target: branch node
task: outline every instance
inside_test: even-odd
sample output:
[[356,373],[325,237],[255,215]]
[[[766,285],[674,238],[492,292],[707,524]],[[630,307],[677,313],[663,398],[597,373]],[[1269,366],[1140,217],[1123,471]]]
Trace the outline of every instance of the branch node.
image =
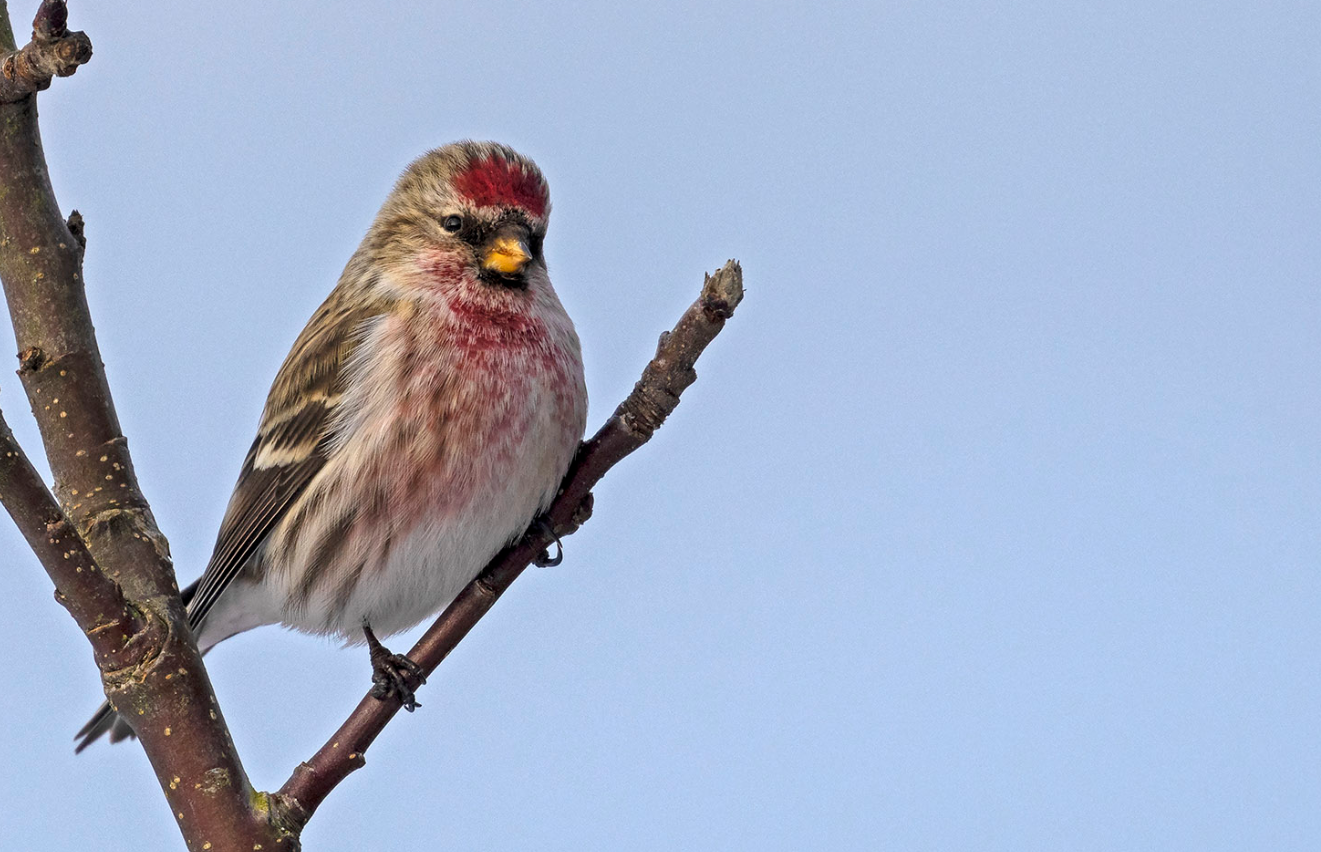
[[68,34],[67,23],[68,15],[67,4],[62,0],[44,0],[38,10],[33,22],[33,40],[52,41],[63,37]]
[[67,220],[66,224],[71,234],[78,243],[80,247],[86,248],[86,239],[84,231],[85,226],[85,222],[83,217],[78,210],[74,209],[70,214]]
[[722,322],[732,316],[735,309],[741,301],[744,295],[741,266],[737,260],[731,259],[713,275],[706,274],[700,300],[703,311],[707,319],[712,322]]
[[131,620],[138,628],[117,651],[97,655],[97,661],[108,697],[115,692],[133,684],[142,683],[164,651],[170,635],[170,629],[167,622],[148,609],[141,609],[128,603],[123,616]]
[[67,29],[67,8],[63,0],[44,0],[33,22],[32,40],[21,48],[6,55],[0,62],[0,73],[6,85],[0,85],[0,102],[14,103],[49,87],[53,76],[68,77],[91,59],[92,45],[88,36],[81,31],[71,32]]
[[49,362],[43,350],[36,346],[25,349],[18,356],[20,368],[17,374],[21,376],[26,373],[37,372],[46,366]]
[[[296,799],[279,793],[269,793],[261,791],[253,791],[252,796],[253,809],[259,814],[264,814],[267,823],[273,827],[278,834],[277,844],[288,842],[288,846],[276,846],[280,849],[296,852],[301,849],[300,835],[301,831],[311,817],[311,813],[304,809]],[[304,762],[295,769],[295,774],[306,771],[314,772],[313,768]]]
[[[617,413],[627,428],[645,441],[660,427],[668,416],[679,404],[679,395],[666,387],[656,385],[650,364],[642,379],[637,383],[632,393],[620,406]],[[695,379],[695,373],[683,386],[684,388]]]
[[145,506],[104,508],[80,519],[82,537],[90,542],[99,537],[115,536],[119,526],[128,527],[127,535],[150,542],[163,565],[172,567],[172,559],[169,551],[168,542],[160,532]]
[[566,536],[575,532],[592,517],[594,505],[594,494],[589,491],[583,498],[572,514],[569,523],[558,530],[560,535]]
[[476,592],[485,597],[489,597],[493,598],[498,597],[500,591],[484,572],[472,582]]

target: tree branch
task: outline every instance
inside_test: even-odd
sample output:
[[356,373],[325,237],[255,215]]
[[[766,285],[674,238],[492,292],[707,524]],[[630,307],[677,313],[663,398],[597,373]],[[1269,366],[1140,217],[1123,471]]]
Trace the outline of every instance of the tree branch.
[[7,41],[11,49],[0,58],[0,103],[16,102],[31,94],[48,88],[53,77],[71,75],[92,57],[92,44],[84,32],[70,32],[67,28],[67,8],[64,0],[44,0],[34,20],[32,40],[20,50],[13,50],[12,30]]
[[[0,272],[20,354],[20,376],[39,427],[64,516],[56,517],[41,501],[16,513],[17,503],[36,496],[32,472],[12,456],[0,483],[6,506],[29,538],[36,522],[54,523],[51,539],[37,551],[48,558],[50,546],[69,548],[75,531],[91,556],[82,567],[115,581],[135,623],[113,614],[118,599],[102,582],[60,586],[65,572],[51,573],[81,628],[108,614],[122,640],[125,630],[135,628],[113,659],[97,654],[108,699],[133,728],[147,754],[190,850],[236,844],[230,848],[293,848],[297,840],[271,823],[262,799],[254,793],[243,770],[184,614],[166,543],[139,488],[111,398],[84,293],[82,221],[76,212],[65,222],[52,191],[40,139],[34,91],[48,84],[51,75],[67,75],[91,54],[85,35],[67,33],[64,2],[44,1],[34,23],[33,43],[16,52],[5,3],[0,4],[0,50],[8,51],[0,64],[0,121]],[[88,633],[94,648],[107,639]],[[73,601],[85,591],[93,593],[93,599]],[[67,47],[86,43],[86,52]]]
[[[166,543],[139,488],[110,393],[86,301],[83,278],[84,223],[76,210],[64,221],[53,194],[40,141],[34,92],[47,88],[54,76],[69,76],[92,55],[87,35],[69,31],[64,0],[43,0],[34,22],[32,42],[16,50],[5,0],[0,0],[0,272],[20,354],[20,374],[55,480],[53,497],[0,414],[0,498],[55,584],[57,596],[92,644],[108,698],[133,728],[147,754],[190,849],[297,849],[299,832],[329,792],[363,761],[362,754],[398,710],[400,702],[366,697],[331,740],[272,796],[253,791],[239,760],[184,614]],[[646,442],[677,405],[682,391],[695,380],[694,363],[742,299],[741,269],[732,261],[704,283],[701,296],[666,335],[633,391],[602,429],[581,447],[549,512],[516,543],[500,553],[446,610],[409,654],[430,674],[519,575],[556,537],[570,534],[590,516],[591,488],[614,464]]]
[[[590,515],[591,489],[611,467],[646,442],[678,404],[680,395],[696,378],[694,363],[734,311],[743,296],[741,267],[731,260],[719,272],[706,277],[700,297],[684,314],[673,330],[662,334],[656,354],[627,398],[595,436],[582,445],[561,486],[561,491],[544,517],[559,535],[569,535]],[[346,777],[365,763],[363,753],[400,709],[399,699],[379,700],[368,694],[330,739],[310,760],[300,764],[272,801],[272,809],[283,813],[293,827],[302,828],[329,793]],[[447,608],[407,655],[429,676],[530,563],[554,538],[536,523],[520,541],[499,553]]]
[[78,536],[14,437],[7,423],[0,413],[0,499],[56,586],[56,598],[70,613],[92,643],[102,671],[115,671],[125,668],[125,655],[131,660],[136,651],[129,646],[135,637],[146,632],[142,617],[128,604],[119,585],[101,572],[83,541]]

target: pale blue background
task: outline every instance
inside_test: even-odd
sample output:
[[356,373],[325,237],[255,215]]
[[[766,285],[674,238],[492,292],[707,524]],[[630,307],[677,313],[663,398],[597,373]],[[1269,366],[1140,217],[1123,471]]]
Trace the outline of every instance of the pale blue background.
[[[308,827],[307,849],[676,850],[1309,850],[1321,847],[1321,404],[1321,142],[1321,7],[1314,2],[924,3],[379,3],[73,4],[72,21],[95,40],[93,63],[41,96],[44,135],[61,205],[87,216],[89,297],[137,468],[186,581],[201,570],[269,382],[294,335],[329,289],[400,169],[423,150],[461,137],[498,138],[535,157],[551,180],[555,211],[547,251],[553,277],[584,338],[595,430],[711,270],[733,255],[744,261],[749,298],[699,365],[700,379],[656,440],[598,487],[596,518],[569,542],[565,565],[523,578],[421,693],[422,711],[398,719]],[[75,759],[70,738],[100,698],[89,650],[6,520],[6,594],[0,600],[3,848],[181,849],[176,829],[138,748],[99,746]],[[241,637],[207,659],[253,782],[272,789],[333,730],[366,689],[366,655],[270,628]],[[6,368],[0,402],[35,452],[23,393]],[[20,33],[35,1],[15,8]]]

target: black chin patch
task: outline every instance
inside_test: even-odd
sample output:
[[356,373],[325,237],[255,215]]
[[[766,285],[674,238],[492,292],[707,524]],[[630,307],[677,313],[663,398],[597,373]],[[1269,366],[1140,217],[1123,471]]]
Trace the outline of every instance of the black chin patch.
[[491,270],[483,269],[479,276],[480,280],[487,285],[512,290],[527,290],[527,280],[525,275],[521,273],[512,275],[507,275]]

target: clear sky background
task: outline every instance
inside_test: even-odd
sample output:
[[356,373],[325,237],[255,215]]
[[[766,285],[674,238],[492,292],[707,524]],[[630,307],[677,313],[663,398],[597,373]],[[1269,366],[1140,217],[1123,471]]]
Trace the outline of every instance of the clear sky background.
[[[424,150],[462,137],[501,139],[538,160],[556,205],[546,250],[553,278],[583,337],[594,430],[632,386],[662,332],[694,298],[705,272],[736,256],[745,268],[748,299],[699,364],[700,379],[656,439],[599,485],[595,519],[568,542],[562,567],[528,572],[421,691],[422,710],[397,719],[307,828],[306,849],[678,850],[1315,850],[1321,842],[1321,396],[1321,59],[1321,7],[1314,2],[716,3],[696,3],[74,3],[70,20],[95,42],[92,64],[40,96],[43,134],[60,204],[87,216],[89,295],[123,426],[183,582],[201,572],[270,381],[298,330],[331,287],[400,170]],[[0,706],[7,771],[0,774],[0,847],[49,850],[182,848],[141,749],[101,744],[74,758],[72,736],[101,699],[91,653],[8,520],[2,523],[6,594],[0,598]],[[224,644],[207,662],[253,783],[272,790],[337,727],[368,686],[366,653],[268,627]],[[20,386],[5,368],[0,403],[33,454],[39,450]],[[21,34],[36,0],[11,4]]]

